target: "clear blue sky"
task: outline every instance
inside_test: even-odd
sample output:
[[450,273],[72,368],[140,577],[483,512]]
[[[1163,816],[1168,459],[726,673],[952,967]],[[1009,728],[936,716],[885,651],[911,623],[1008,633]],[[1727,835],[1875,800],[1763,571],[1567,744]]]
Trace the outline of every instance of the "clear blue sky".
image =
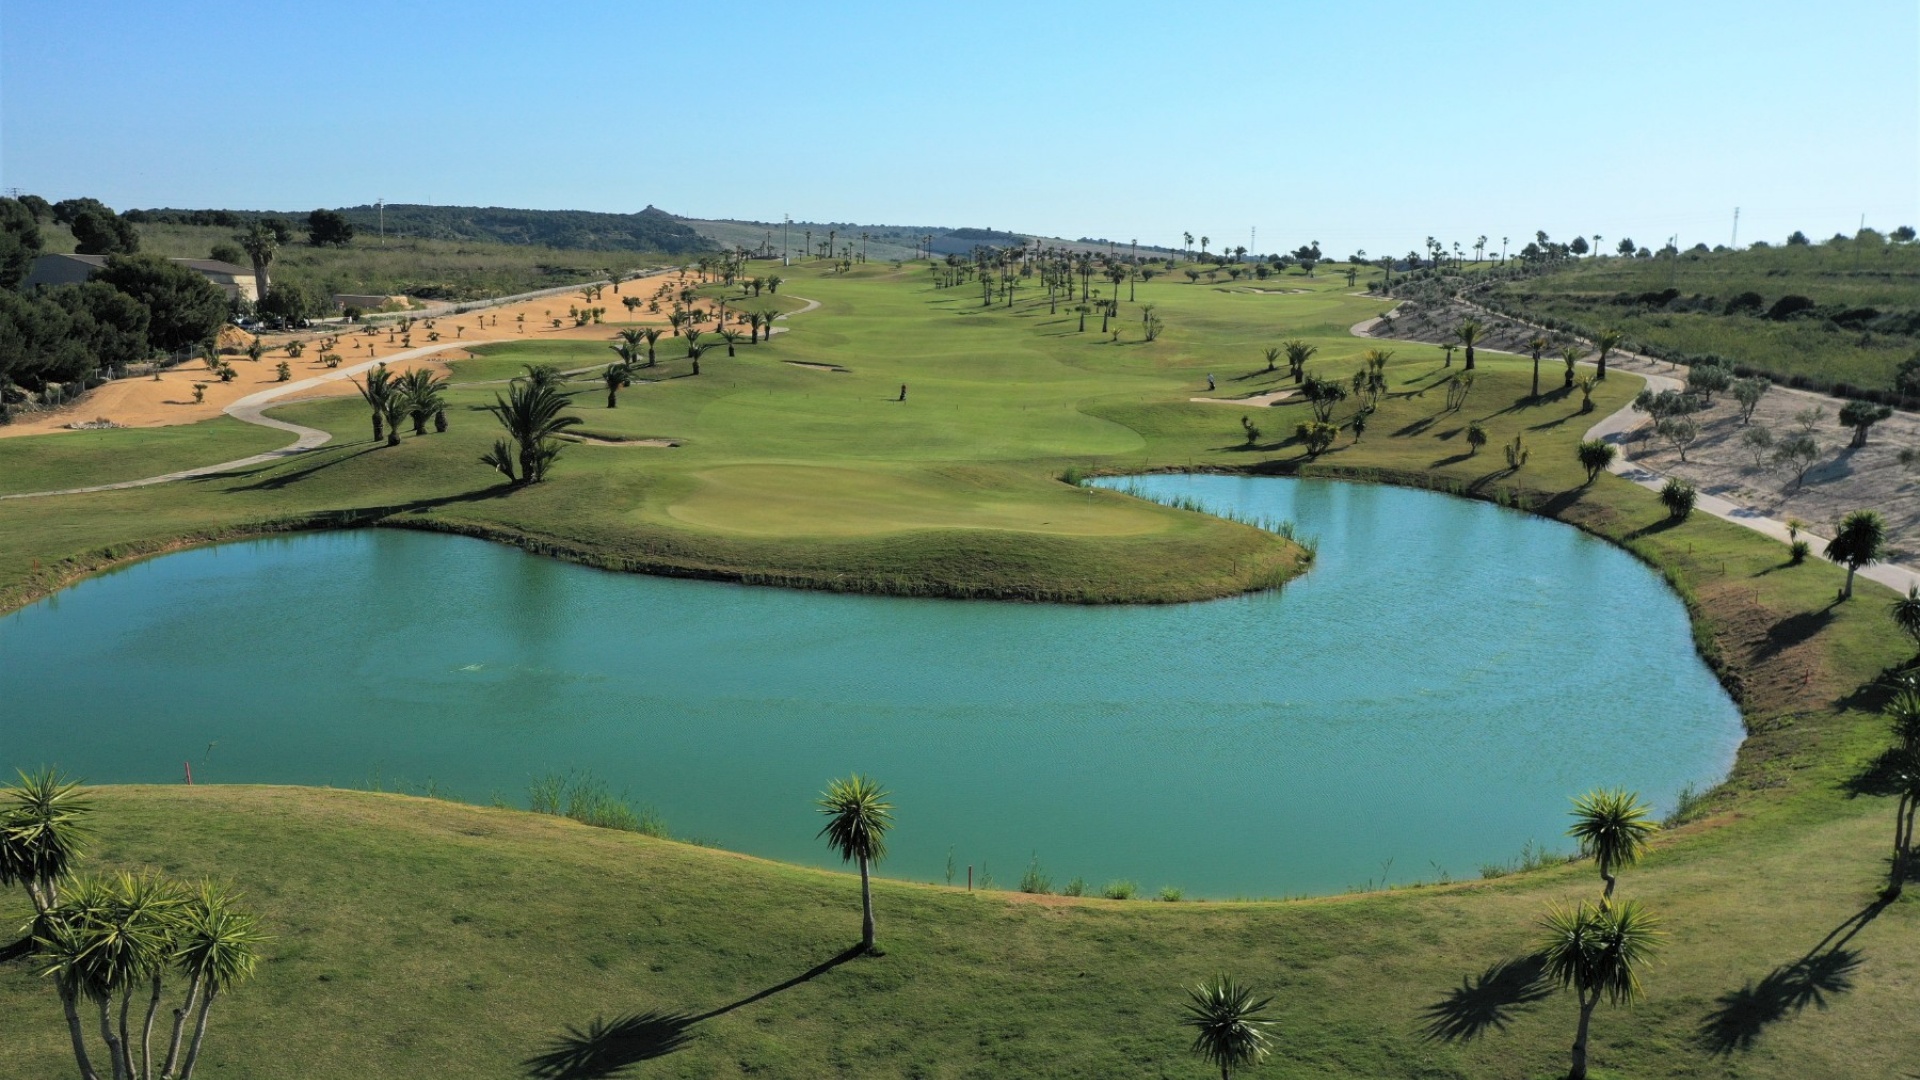
[[654,205],[691,216],[982,226],[1174,244],[1183,230],[1241,244],[1256,225],[1262,251],[1318,239],[1335,254],[1404,252],[1425,239],[1580,234],[1725,243],[1738,204],[1743,242],[1802,229],[1818,238],[1858,226],[1920,225],[1920,7],[1913,0],[1403,3],[934,2],[732,3],[263,2],[5,0],[0,9],[0,183],[56,198],[88,194],[114,205],[299,209],[387,201],[618,210]]

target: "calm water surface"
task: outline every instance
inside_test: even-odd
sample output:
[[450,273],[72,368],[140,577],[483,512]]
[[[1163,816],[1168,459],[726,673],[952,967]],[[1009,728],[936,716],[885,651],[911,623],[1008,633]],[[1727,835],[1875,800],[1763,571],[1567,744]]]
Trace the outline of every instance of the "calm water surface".
[[939,881],[949,858],[1011,887],[1034,855],[1054,881],[1128,879],[1214,897],[1333,891],[1368,883],[1469,875],[1535,841],[1561,847],[1568,796],[1600,783],[1635,787],[1664,811],[1683,786],[1722,778],[1742,734],[1737,710],[1694,655],[1682,604],[1630,556],[1565,526],[1463,499],[1393,488],[1271,478],[1159,476],[1136,481],[1156,494],[1193,494],[1213,506],[1292,520],[1321,539],[1318,565],[1282,592],[1172,607],[1078,607],[865,598],[603,573],[471,539],[385,530],[302,535],[186,551],[88,580],[0,621],[0,765],[53,762],[97,782],[175,781],[190,759],[197,781],[378,786],[522,803],[532,777],[581,767],[658,810],[675,833],[774,858],[826,864],[808,801],[826,778],[859,769],[895,790],[899,821],[886,874]]

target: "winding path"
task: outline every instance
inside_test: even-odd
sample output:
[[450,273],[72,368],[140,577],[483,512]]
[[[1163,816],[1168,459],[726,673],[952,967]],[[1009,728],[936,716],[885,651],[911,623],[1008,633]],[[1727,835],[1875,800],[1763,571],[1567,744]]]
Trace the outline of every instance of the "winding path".
[[[511,339],[493,339],[435,344],[369,360],[306,379],[270,388],[232,402],[222,412],[245,423],[281,430],[297,436],[294,443],[278,449],[234,460],[138,479],[98,485],[0,495],[0,501],[130,489],[229,472],[255,465],[270,463],[319,448],[331,440],[330,432],[268,417],[265,411],[289,396],[322,385],[347,379],[382,364],[398,363],[424,358],[441,351],[500,343]],[[819,309],[822,302],[795,296],[805,302],[802,308],[775,316],[776,321]],[[772,328],[769,333],[787,331],[786,327]],[[569,375],[595,369],[584,368]]]
[[[1594,424],[1582,437],[1588,440],[1604,440],[1620,450],[1609,467],[1610,472],[1652,491],[1660,491],[1669,476],[1630,460],[1625,445],[1631,434],[1651,421],[1628,404]],[[1697,492],[1695,508],[1710,515],[1738,524],[1785,544],[1792,539],[1786,524],[1757,510],[1707,492]],[[1920,571],[1901,564],[1884,562],[1860,569],[1858,576],[1887,586],[1903,594],[1920,587]],[[1654,392],[1684,389],[1682,380],[1647,370],[1624,369],[1627,373],[1643,378]],[[1819,553],[1829,539],[1801,528],[1799,535]],[[1350,331],[1354,336],[1371,338],[1370,329],[1379,321],[1377,317],[1355,324]],[[1614,356],[1626,356],[1650,367],[1655,362],[1649,358],[1616,350]],[[1432,344],[1411,339],[1388,338],[1420,344]],[[1497,316],[1515,322],[1523,322],[1507,316]],[[1482,348],[1478,352],[1501,352]],[[1582,366],[1593,367],[1588,361]]]

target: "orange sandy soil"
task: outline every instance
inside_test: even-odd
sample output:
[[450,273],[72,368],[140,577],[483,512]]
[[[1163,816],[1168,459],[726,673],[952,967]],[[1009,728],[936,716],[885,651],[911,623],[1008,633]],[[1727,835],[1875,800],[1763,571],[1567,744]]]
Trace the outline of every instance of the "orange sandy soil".
[[[63,432],[73,423],[104,419],[125,427],[155,427],[189,424],[217,417],[233,401],[279,384],[277,365],[284,360],[291,366],[291,382],[326,373],[318,343],[328,336],[338,337],[332,351],[341,356],[343,368],[431,344],[548,339],[613,340],[622,327],[665,323],[673,299],[662,296],[658,315],[641,305],[630,319],[621,298],[631,295],[650,301],[663,284],[677,291],[683,277],[675,271],[621,283],[618,295],[610,285],[591,306],[606,308],[602,323],[576,327],[567,311],[586,302],[574,291],[432,320],[416,319],[408,346],[396,329],[382,323],[369,335],[365,326],[335,327],[263,336],[266,351],[257,363],[242,353],[223,357],[238,373],[232,382],[222,383],[199,361],[191,361],[152,377],[134,377],[107,383],[71,406],[0,425],[0,439]],[[424,367],[445,374],[450,364],[469,356],[464,350],[450,349],[426,359],[399,364],[398,371]],[[291,395],[285,401],[356,394],[354,384],[340,379]],[[221,346],[244,349],[252,337],[232,327],[222,330]],[[290,358],[285,346],[295,339],[306,343],[302,357]],[[204,401],[194,402],[194,384],[205,384]],[[698,285],[698,276],[689,272],[686,282]],[[711,311],[713,304],[704,301],[697,305]]]

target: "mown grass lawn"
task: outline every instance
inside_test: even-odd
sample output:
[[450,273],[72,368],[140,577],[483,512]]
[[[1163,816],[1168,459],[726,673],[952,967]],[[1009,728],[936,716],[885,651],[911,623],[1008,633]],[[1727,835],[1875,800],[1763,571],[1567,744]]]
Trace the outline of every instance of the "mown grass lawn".
[[[179,541],[337,514],[497,535],[590,561],[876,591],[1148,599],[1227,592],[1293,559],[1270,533],[1059,482],[1065,469],[1233,468],[1415,483],[1521,504],[1624,544],[1663,571],[1689,601],[1701,649],[1740,699],[1751,731],[1729,783],[1621,887],[1660,909],[1671,935],[1642,1006],[1597,1018],[1595,1060],[1606,1076],[1896,1076],[1920,1056],[1915,898],[1878,907],[1891,805],[1852,792],[1863,765],[1886,740],[1871,680],[1912,653],[1891,631],[1877,586],[1835,606],[1839,570],[1819,562],[1789,569],[1778,545],[1711,518],[1670,523],[1651,494],[1607,475],[1588,486],[1571,450],[1590,422],[1631,398],[1640,381],[1617,374],[1582,416],[1577,393],[1526,399],[1530,364],[1484,356],[1466,405],[1447,412],[1439,349],[1395,345],[1388,393],[1364,435],[1310,461],[1288,436],[1307,410],[1196,403],[1211,372],[1224,398],[1282,387],[1260,349],[1294,337],[1320,347],[1309,370],[1345,378],[1370,346],[1347,329],[1382,308],[1331,277],[1283,279],[1301,295],[1155,280],[1122,308],[1118,342],[1025,292],[1012,308],[980,308],[978,291],[933,289],[924,268],[833,277],[796,267],[783,290],[824,302],[770,344],[708,353],[698,378],[671,344],[611,411],[597,382],[579,382],[578,412],[595,433],[679,440],[679,448],[575,445],[546,485],[510,492],[476,462],[494,432],[482,406],[521,363],[594,366],[613,358],[602,343],[514,343],[457,366],[453,431],[376,447],[357,400],[302,403],[281,414],[337,433],[330,448],[234,476],[128,492],[0,505],[0,598],[16,601],[89,565]],[[1045,900],[880,883],[882,957],[842,962],[795,983],[855,940],[859,920],[853,879],[504,811],[371,794],[258,788],[128,788],[105,791],[99,863],[230,877],[248,889],[275,937],[260,981],[222,1004],[208,1064],[245,1076],[512,1075],[598,1018],[652,1017],[600,1047],[602,1068],[661,1051],[635,1075],[1206,1076],[1172,1023],[1183,986],[1225,969],[1278,993],[1277,1059],[1257,1076],[1547,1077],[1563,1070],[1573,1003],[1535,995],[1501,963],[1526,957],[1543,904],[1596,891],[1590,867],[1560,867],[1478,883],[1290,903],[1206,904]],[[16,966],[0,974],[6,1041],[24,1075],[60,1075],[65,1037],[51,990]],[[1159,342],[1141,342],[1138,313],[1149,302],[1168,325]],[[1510,471],[1498,448],[1518,434],[1533,450],[1525,468]],[[1619,693],[1656,694],[1658,681],[1621,671]],[[1526,551],[1462,551],[1461,558],[1526,561]],[[1478,421],[1489,447],[1471,454],[1463,434]],[[1594,627],[1595,649],[1632,627]]]

